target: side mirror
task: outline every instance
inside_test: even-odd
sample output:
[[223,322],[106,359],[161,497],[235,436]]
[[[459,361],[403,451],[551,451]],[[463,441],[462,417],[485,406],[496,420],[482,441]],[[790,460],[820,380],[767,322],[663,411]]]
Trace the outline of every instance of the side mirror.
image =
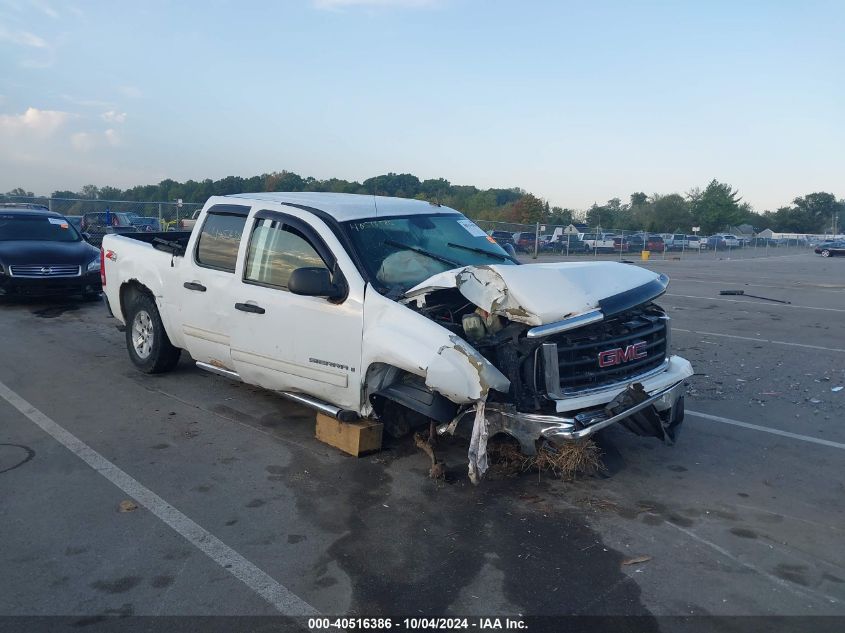
[[293,271],[288,281],[288,290],[294,294],[307,296],[324,297],[330,299],[341,299],[345,297],[347,290],[344,284],[332,284],[330,271],[323,267],[301,267]]

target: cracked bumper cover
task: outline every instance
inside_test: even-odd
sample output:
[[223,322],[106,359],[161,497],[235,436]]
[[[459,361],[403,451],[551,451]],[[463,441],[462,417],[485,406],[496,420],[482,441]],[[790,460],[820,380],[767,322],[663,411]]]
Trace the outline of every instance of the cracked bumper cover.
[[[613,424],[620,423],[633,433],[657,437],[668,443],[673,443],[677,427],[683,419],[683,397],[685,390],[685,381],[693,372],[688,361],[676,356],[671,358],[665,371],[647,378],[617,385],[612,389],[556,401],[557,414],[541,414],[516,411],[512,406],[488,403],[486,409],[489,437],[502,432],[514,437],[520,444],[522,451],[527,454],[535,454],[538,440],[547,439],[551,441],[574,441],[584,439]],[[463,412],[461,417],[469,415],[473,410]]]

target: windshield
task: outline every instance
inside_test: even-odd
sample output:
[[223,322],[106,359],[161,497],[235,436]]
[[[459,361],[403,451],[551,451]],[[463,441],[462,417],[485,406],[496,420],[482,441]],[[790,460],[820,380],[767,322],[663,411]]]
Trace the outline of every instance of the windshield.
[[80,235],[72,225],[65,218],[33,215],[25,217],[18,215],[6,215],[0,214],[0,241],[22,240],[33,241],[44,241],[75,242],[81,239]]
[[382,218],[370,218],[345,223],[353,244],[371,279],[386,290],[405,291],[435,274],[451,269],[471,265],[512,264],[516,263],[495,241],[469,219],[459,214],[438,215],[438,214]]

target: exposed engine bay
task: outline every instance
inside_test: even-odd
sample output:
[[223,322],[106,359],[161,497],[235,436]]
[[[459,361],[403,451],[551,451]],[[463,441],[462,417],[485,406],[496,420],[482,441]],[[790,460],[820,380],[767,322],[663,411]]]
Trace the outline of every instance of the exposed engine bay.
[[[455,288],[431,292],[423,302],[411,302],[408,307],[419,312],[468,342],[507,377],[512,385],[508,394],[490,391],[488,402],[511,402],[519,411],[554,411],[544,376],[546,359],[539,353],[542,345],[557,344],[559,371],[566,368],[567,374],[560,376],[561,392],[571,395],[582,389],[596,388],[623,380],[628,376],[659,366],[668,351],[665,311],[652,302],[631,309],[599,323],[542,338],[529,338],[525,335],[530,326],[487,312],[471,303]],[[623,365],[598,366],[598,355],[613,345],[634,341],[646,343],[642,348],[645,357]]]

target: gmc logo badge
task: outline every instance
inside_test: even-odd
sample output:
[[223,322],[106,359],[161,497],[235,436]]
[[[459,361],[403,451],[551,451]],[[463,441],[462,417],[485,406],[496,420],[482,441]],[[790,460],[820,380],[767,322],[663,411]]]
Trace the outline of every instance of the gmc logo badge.
[[598,354],[598,363],[601,368],[617,365],[633,360],[641,359],[647,357],[646,345],[646,341],[639,341],[624,348],[617,348],[603,351]]

